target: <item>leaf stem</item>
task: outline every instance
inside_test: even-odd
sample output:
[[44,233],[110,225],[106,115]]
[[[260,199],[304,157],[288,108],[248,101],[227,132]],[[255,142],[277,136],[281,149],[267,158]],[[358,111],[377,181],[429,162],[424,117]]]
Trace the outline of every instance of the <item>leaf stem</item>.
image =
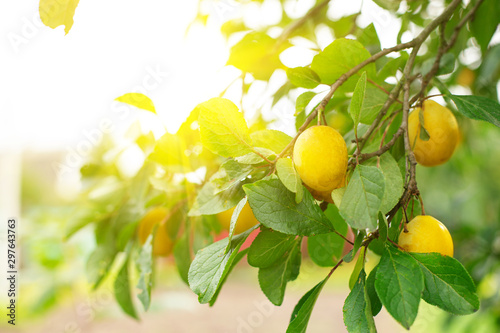
[[404,249],[395,242],[388,237],[387,236],[387,240],[397,247],[398,248],[403,251],[407,251]]
[[[371,158],[378,156],[380,156],[389,150],[396,142],[399,137],[403,134],[404,130],[400,127],[388,143],[380,147],[380,149],[376,151],[369,153],[360,154],[360,155],[356,157],[359,159],[359,163],[361,163]],[[355,164],[351,160],[350,164],[351,166]]]
[[[376,87],[388,95],[392,94],[391,93],[383,87],[371,79],[369,78],[367,78],[367,80],[368,82]],[[399,102],[397,103],[402,104],[402,102],[400,100],[396,98],[394,101]]]
[[341,259],[331,270],[328,274],[327,277],[328,280],[335,271],[343,262],[345,260]]
[[[389,95],[386,101],[382,107],[375,120],[364,134],[359,140],[360,144],[357,149],[353,156],[353,158],[361,154],[361,151],[365,145],[369,138],[373,133],[387,112],[390,107],[394,102],[399,94],[402,86],[401,80],[393,89]],[[352,164],[353,160],[349,163]]]
[[423,200],[420,194],[418,197],[418,198],[421,205],[422,215],[426,215],[424,205]]
[[354,245],[354,243],[348,239],[343,235],[337,231],[335,230],[334,232],[343,239],[351,245]]

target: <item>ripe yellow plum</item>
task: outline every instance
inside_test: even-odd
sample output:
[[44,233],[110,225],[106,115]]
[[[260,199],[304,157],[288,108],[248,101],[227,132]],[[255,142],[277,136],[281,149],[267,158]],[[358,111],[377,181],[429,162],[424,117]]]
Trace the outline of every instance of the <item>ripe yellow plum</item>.
[[399,237],[398,245],[407,251],[410,252],[426,253],[435,252],[452,257],[454,251],[452,238],[448,230],[445,225],[433,217],[428,215],[420,215],[412,219],[407,225],[408,232],[402,231]]
[[[457,145],[459,137],[459,133],[458,124],[454,115],[449,109],[431,100],[425,100],[421,109],[417,107],[410,115],[408,123],[408,132],[411,146],[418,163],[424,166],[434,166],[442,164],[450,159]],[[422,128],[420,122],[420,113],[422,109],[424,123],[423,125],[429,135],[429,139],[424,141],[421,137]]]
[[329,193],[334,189],[341,187],[346,173],[348,160],[346,144],[343,138],[338,131],[328,126],[314,126],[305,130],[298,138],[294,146],[293,155],[293,159],[296,169],[302,180],[308,187],[317,192]]
[[172,252],[173,246],[173,242],[168,235],[166,219],[168,215],[168,210],[163,207],[156,207],[149,211],[141,220],[139,224],[138,235],[141,245],[144,244],[156,225],[158,225],[153,243],[153,255],[158,256],[169,256]]

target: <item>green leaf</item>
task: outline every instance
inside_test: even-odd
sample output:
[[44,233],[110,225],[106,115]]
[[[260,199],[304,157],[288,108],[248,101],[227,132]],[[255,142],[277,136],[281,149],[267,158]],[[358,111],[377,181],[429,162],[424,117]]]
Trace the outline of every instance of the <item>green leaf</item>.
[[118,274],[114,283],[114,291],[115,297],[118,303],[124,312],[135,319],[139,319],[137,314],[132,300],[129,276],[129,258],[127,258],[121,268]]
[[390,314],[407,329],[412,325],[417,315],[421,295],[424,288],[424,280],[422,272],[416,260],[407,253],[399,250],[392,246],[387,246],[382,256],[377,268],[375,286],[376,291],[382,303]]
[[382,8],[385,9],[392,11],[397,11],[402,0],[374,0],[374,2]]
[[366,289],[370,302],[372,315],[375,316],[379,313],[382,307],[382,304],[376,292],[375,287],[376,273],[378,266],[376,266],[370,273],[366,281]]
[[[314,57],[310,68],[317,73],[321,79],[321,82],[330,85],[334,83],[340,76],[370,57],[370,53],[364,48],[362,44],[357,41],[343,38],[335,40],[322,51]],[[368,77],[375,77],[375,65],[372,63],[365,66],[364,68],[367,72]],[[346,89],[354,89],[357,79],[353,77],[346,81],[343,85]]]
[[267,149],[272,151],[277,154],[281,153],[287,145],[291,142],[292,138],[288,135],[282,132],[277,130],[266,129],[264,130],[256,131],[250,135],[253,146]]
[[331,195],[334,202],[337,207],[340,207],[341,205],[342,200],[345,193],[346,187],[341,187],[343,188],[338,188],[333,190]]
[[295,112],[294,116],[296,116],[300,113],[303,112],[312,99],[316,96],[316,93],[311,91],[307,91],[298,96],[298,97],[296,101],[296,105]]
[[398,58],[395,58],[390,60],[381,68],[377,74],[377,81],[380,82],[384,81],[389,77],[394,77],[396,74],[398,70],[403,70],[404,65],[406,62],[408,58],[408,53],[404,52],[402,52]]
[[234,33],[242,31],[249,30],[249,29],[245,24],[242,19],[237,18],[239,19],[232,19],[227,21],[223,24],[222,25],[220,29],[222,34],[227,39],[231,35]]
[[367,86],[366,91],[364,95],[364,99],[362,103],[362,107],[360,113],[361,114],[360,121],[361,123],[371,125],[379,113],[381,109],[385,103],[387,99],[387,95],[381,90],[375,87],[371,86]]
[[229,209],[237,205],[237,204],[245,195],[245,194],[242,188],[242,182],[237,183],[234,185],[223,191],[218,191],[217,187],[213,183],[209,181],[202,188],[198,194],[195,202],[189,211],[188,216],[210,215],[219,213]]
[[268,159],[274,159],[270,157],[277,155],[276,154],[276,153],[271,150],[264,148],[254,148],[255,152],[252,152],[242,156],[236,157],[235,156],[235,160],[239,163],[249,165],[261,164],[262,163],[266,161],[262,158],[264,157]]
[[354,268],[353,269],[351,275],[349,279],[349,286],[350,290],[352,290],[358,279],[359,275],[364,268],[366,247],[362,246],[360,249],[359,255]]
[[355,28],[355,26],[356,20],[359,15],[359,13],[358,13],[351,15],[342,17],[336,21],[327,20],[326,24],[333,29],[336,38],[340,38],[344,37],[352,32]]
[[377,228],[377,215],[383,200],[385,185],[384,175],[378,168],[369,166],[358,165],[353,173],[342,200],[340,207],[340,214],[351,227],[358,229],[369,229],[371,232]]
[[359,124],[361,115],[361,111],[365,95],[366,83],[366,72],[363,72],[355,87],[351,102],[349,106],[349,113],[353,119],[354,125],[354,130],[357,134],[357,128]]
[[260,268],[258,273],[259,285],[266,296],[274,305],[279,306],[282,304],[285,292],[286,286],[288,282],[296,279],[299,273],[301,258],[301,254],[299,246],[301,242],[297,238],[277,262],[270,266],[264,268]]
[[224,157],[235,157],[244,155],[252,152],[251,147],[251,141],[248,128],[242,113],[238,111],[237,106],[229,100],[222,98],[213,98],[198,105],[199,112],[199,116],[198,120],[200,128],[200,134],[203,145],[214,153]]
[[375,324],[372,316],[370,301],[365,286],[366,273],[363,268],[354,280],[355,282],[351,291],[345,301],[343,309],[343,314],[344,322],[349,333],[364,333],[368,332],[372,333],[376,332]]
[[360,248],[364,239],[366,235],[365,232],[364,232],[360,230],[356,236],[354,242],[353,247],[343,258],[344,262],[347,263],[351,262]]
[[137,296],[143,305],[145,311],[147,311],[149,307],[151,300],[152,275],[153,269],[152,242],[153,237],[151,235],[142,247],[137,260],[136,264],[140,273],[139,280],[137,287],[141,292]]
[[279,53],[285,49],[290,45],[288,42],[281,43],[277,49],[276,40],[265,33],[261,32],[250,32],[231,48],[227,65],[232,65],[244,72],[251,73],[257,80],[268,80],[276,68],[284,68],[279,58]]
[[40,17],[43,23],[47,26],[54,29],[61,25],[65,25],[65,33],[67,34],[70,30],[74,22],[73,19],[75,12],[76,8],[79,4],[79,0],[40,0],[39,7],[39,11]]
[[410,253],[419,263],[424,274],[425,286],[422,298],[428,303],[439,307],[444,310],[457,315],[463,315],[470,314],[478,310],[480,305],[478,297],[476,293],[476,288],[472,279],[466,270],[459,261],[451,257],[433,253],[422,254],[418,253]]
[[227,249],[225,250],[229,252],[231,244],[234,231],[238,218],[243,208],[247,202],[247,198],[245,196],[236,206],[232,214],[230,223],[229,234],[228,239],[229,237],[229,243]]
[[449,97],[453,100],[457,107],[458,111],[467,117],[472,119],[479,120],[483,120],[491,123],[499,127],[500,127],[500,104],[495,101],[488,98],[478,96],[464,95],[451,95],[450,93]]
[[104,243],[98,245],[95,249],[90,255],[87,261],[86,266],[86,272],[89,280],[93,285],[92,287],[94,290],[98,288],[104,279],[109,273],[112,265],[116,256],[117,252],[113,243]]
[[307,328],[308,322],[317,299],[328,278],[327,277],[306,293],[299,301],[295,307],[292,314],[289,326],[288,327],[286,333],[305,333]]
[[190,267],[188,276],[189,286],[198,297],[199,302],[203,304],[210,302],[215,295],[224,277],[224,273],[226,269],[235,259],[241,246],[250,234],[256,227],[254,227],[246,231],[233,237],[231,244],[230,251],[225,251],[229,241],[228,237],[210,245],[198,251]]
[[481,47],[483,54],[486,53],[489,43],[496,30],[498,25],[500,22],[500,7],[497,0],[485,0],[480,6],[474,16],[470,24],[471,30],[474,36]]
[[156,114],[156,111],[153,103],[151,99],[145,95],[141,93],[127,93],[115,99],[116,101],[128,104],[144,110],[149,111]]
[[386,217],[383,213],[379,211],[378,217],[379,225],[379,239],[383,242],[385,243],[387,241],[388,233],[388,222]]
[[232,262],[226,266],[222,275],[221,280],[214,295],[210,301],[208,305],[213,306],[214,305],[222,288],[228,277],[231,272],[238,263],[248,252],[248,248],[237,253],[237,254]]
[[430,138],[430,136],[428,132],[425,127],[421,124],[420,125],[420,131],[419,138],[424,141],[428,141]]
[[306,88],[309,89],[313,89],[321,83],[320,78],[311,68],[307,67],[297,67],[295,68],[288,68],[286,72],[287,76],[291,83],[298,87]]
[[244,180],[253,170],[252,166],[250,165],[241,164],[231,159],[223,163],[220,167],[218,171],[210,178],[210,182],[214,185],[216,189],[214,194],[224,191]]
[[99,223],[109,217],[110,213],[110,210],[108,206],[91,206],[94,208],[92,209],[84,207],[80,207],[67,218],[66,225],[65,238],[68,239],[72,237],[76,233],[83,228],[89,224],[94,223]]
[[185,283],[188,284],[188,276],[189,268],[192,262],[190,246],[189,241],[189,233],[185,232],[181,237],[177,239],[173,251],[176,265],[180,276]]
[[295,169],[292,159],[288,158],[282,158],[277,161],[276,166],[277,173],[279,178],[288,190],[296,194],[296,202],[299,203],[303,198],[304,188],[300,177]]
[[[403,193],[404,189],[403,179],[398,165],[391,154],[386,153],[380,156],[380,169],[384,175],[385,181],[385,188],[380,209],[383,213],[389,212],[399,201]],[[372,166],[377,166],[377,159],[375,158],[369,160],[365,162],[365,165]]]
[[258,221],[267,227],[288,234],[309,236],[333,231],[333,227],[328,219],[314,200],[312,196],[308,191],[304,191],[304,198],[298,205],[295,201],[295,197],[294,193],[287,190],[280,180],[275,179],[263,180],[248,184],[243,187],[248,197],[249,203]]
[[[436,75],[442,75],[449,74],[453,72],[455,68],[456,57],[454,54],[450,53],[446,53],[441,57],[438,71],[437,71]],[[435,57],[432,58],[427,60],[423,63],[421,68],[421,72],[423,76],[427,74],[431,70],[434,63],[436,59]]]
[[381,46],[380,41],[373,23],[371,23],[363,29],[358,29],[356,35],[357,39],[372,55],[380,51],[381,51]]
[[291,89],[295,88],[293,84],[292,84],[288,81],[286,81],[274,94],[272,101],[272,107],[279,101],[284,97],[288,95]]
[[418,117],[419,115],[419,121],[420,129],[422,130],[420,134],[420,139],[426,141],[430,140],[430,136],[428,132],[425,127],[425,122],[424,111],[422,107],[421,109],[420,107]]
[[[497,74],[500,70],[500,62],[497,61],[500,57],[500,44],[491,47],[483,57],[481,65],[478,70],[479,71],[478,76],[475,80],[475,82],[478,86],[477,88],[487,89],[487,85],[494,86],[497,78]],[[494,90],[496,95],[496,89],[491,89]]]
[[187,169],[189,169],[188,161],[184,152],[186,148],[184,143],[180,137],[169,133],[166,133],[156,142],[153,153],[148,158],[153,161],[169,167],[177,171],[186,172]]
[[295,242],[295,235],[288,235],[269,229],[265,229],[260,232],[250,246],[247,259],[249,264],[254,267],[265,268],[272,265],[281,258],[284,254]]
[[[308,251],[312,261],[318,265],[324,267],[331,267],[338,263],[338,260],[341,258],[345,243],[345,241],[341,236],[334,232],[308,237],[307,241]],[[325,215],[329,218],[337,232],[345,237],[348,231],[348,227],[346,223],[340,215],[338,209],[335,205],[328,205]]]

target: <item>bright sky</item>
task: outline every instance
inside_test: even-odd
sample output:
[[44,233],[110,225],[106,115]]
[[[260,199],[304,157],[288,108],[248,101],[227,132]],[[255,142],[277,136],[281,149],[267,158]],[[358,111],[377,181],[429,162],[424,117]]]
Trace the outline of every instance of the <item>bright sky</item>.
[[76,11],[75,24],[66,37],[62,26],[55,30],[43,26],[38,16],[38,0],[25,1],[5,2],[0,3],[1,46],[0,79],[1,98],[0,103],[0,147],[40,149],[55,149],[74,144],[85,137],[84,132],[98,128],[101,118],[110,118],[117,127],[132,122],[136,116],[154,118],[154,116],[134,110],[125,116],[119,110],[120,104],[112,100],[125,93],[135,91],[144,92],[154,101],[157,111],[169,130],[175,130],[186,115],[196,104],[216,95],[239,74],[228,68],[221,70],[227,58],[227,50],[215,24],[207,29],[193,28],[186,41],[184,35],[187,25],[193,18],[197,1],[177,1],[145,0],[141,1],[119,0],[104,1],[82,0]]

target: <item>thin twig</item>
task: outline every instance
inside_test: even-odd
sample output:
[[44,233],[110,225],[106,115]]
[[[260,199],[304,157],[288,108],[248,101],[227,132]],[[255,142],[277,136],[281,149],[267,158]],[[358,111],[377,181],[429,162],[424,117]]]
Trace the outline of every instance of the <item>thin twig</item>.
[[387,126],[386,127],[385,131],[383,133],[380,144],[379,148],[380,150],[383,146],[388,132],[394,120],[396,115],[393,115],[390,119],[390,120]]
[[274,161],[272,161],[267,158],[259,152],[253,147],[250,147],[253,152],[260,157],[265,161],[270,164],[274,164]]
[[379,112],[375,120],[364,134],[360,139],[360,145],[354,155],[359,155],[364,147],[369,138],[373,133],[387,112],[390,107],[394,102],[399,94],[402,86],[402,82],[400,80],[397,85],[393,89],[389,95],[389,96]]
[[400,246],[400,245],[396,243],[388,237],[387,240],[400,249],[400,250],[405,251],[405,249]]
[[339,232],[335,230],[334,232],[342,238],[347,242],[352,245],[353,245],[355,244],[340,233]]
[[421,195],[418,196],[418,197],[421,207],[422,215],[426,215],[424,206],[423,201]]
[[[382,86],[377,83],[371,79],[367,78],[367,82],[368,82],[376,87],[380,90],[384,92],[385,94],[390,95],[391,93]],[[400,100],[396,98],[394,101],[399,102],[397,103],[402,104],[402,102]]]
[[325,0],[316,6],[310,9],[304,16],[287,26],[282,32],[280,36],[279,36],[275,45],[276,50],[284,42],[289,39],[293,32],[304,24],[310,19],[317,15],[323,8],[327,6],[330,0]]
[[[396,132],[388,143],[384,145],[378,150],[373,152],[361,154],[358,157],[359,164],[371,158],[378,156],[380,156],[389,150],[395,143],[398,138],[403,134],[404,130],[400,127]],[[350,165],[353,165],[352,161]]]
[[331,270],[327,276],[327,279],[329,279],[336,269],[342,264],[344,260],[342,258]]

